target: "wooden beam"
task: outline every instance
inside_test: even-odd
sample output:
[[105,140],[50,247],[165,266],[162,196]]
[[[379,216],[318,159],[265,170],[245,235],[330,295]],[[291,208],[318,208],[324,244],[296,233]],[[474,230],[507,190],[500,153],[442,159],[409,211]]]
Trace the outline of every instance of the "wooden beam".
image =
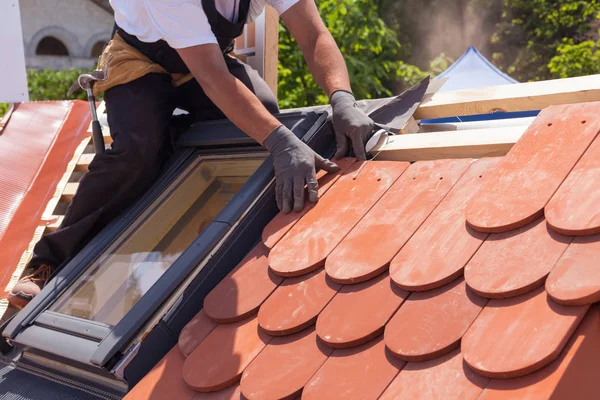
[[88,153],[86,154],[82,154],[77,163],[74,170],[76,172],[88,172],[89,168],[89,165],[93,159],[95,155],[94,153]]
[[64,202],[69,203],[72,201],[73,197],[78,189],[79,183],[76,183],[70,182],[65,185],[64,191],[63,189],[61,196],[60,201]]
[[381,139],[377,146],[371,151],[372,155],[376,156],[376,160],[412,161],[452,158],[478,158],[505,155],[519,139],[529,126],[527,125],[485,129],[464,130],[453,132],[442,132],[396,135]]
[[405,134],[417,133],[420,129],[420,127],[418,123],[415,119],[414,117],[411,117],[406,124],[400,131],[400,133]]
[[424,97],[423,101],[415,114],[415,119],[426,119],[479,114],[485,114],[497,111],[509,112],[514,111],[540,110],[548,106],[558,104],[567,104],[596,101],[600,101],[600,74],[580,77],[507,85],[448,92],[438,92]]
[[264,63],[264,79],[277,98],[278,76],[278,50],[279,28],[279,15],[271,6],[267,5],[266,7],[265,24]]
[[45,234],[51,233],[56,231],[62,222],[64,218],[64,216],[55,216],[55,220],[46,226],[44,233]]

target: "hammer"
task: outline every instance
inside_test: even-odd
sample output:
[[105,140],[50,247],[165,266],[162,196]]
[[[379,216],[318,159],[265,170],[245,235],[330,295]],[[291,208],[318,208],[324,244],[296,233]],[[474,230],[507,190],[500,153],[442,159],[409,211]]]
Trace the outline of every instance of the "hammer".
[[80,88],[87,92],[87,97],[90,107],[92,118],[92,132],[96,154],[102,154],[105,150],[104,141],[101,127],[96,110],[96,102],[93,90],[93,86],[96,81],[102,81],[106,79],[106,73],[101,70],[96,70],[88,74],[83,74],[79,76],[77,80],[70,88],[67,94],[68,97]]

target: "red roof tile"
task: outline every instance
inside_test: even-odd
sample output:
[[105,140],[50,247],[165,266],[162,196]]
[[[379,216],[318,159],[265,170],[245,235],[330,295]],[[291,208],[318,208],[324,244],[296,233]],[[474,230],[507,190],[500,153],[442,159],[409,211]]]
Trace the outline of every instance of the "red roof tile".
[[[477,294],[490,298],[502,298],[516,296],[530,291],[542,285],[546,277],[566,249],[572,238],[553,232],[542,218],[523,227],[505,233],[491,234],[466,266],[464,272],[467,283]],[[532,253],[537,256],[531,258]]]
[[463,337],[462,348],[464,358],[471,368],[485,376],[503,378],[522,376],[550,363],[557,358],[586,312],[589,306],[564,306],[553,303],[542,287],[536,290],[514,298],[490,301]]
[[245,371],[241,380],[242,393],[248,399],[272,399],[293,398],[299,394],[310,379],[332,353],[333,349],[323,345],[318,338],[314,329],[307,329],[293,335],[273,338],[263,351]]
[[464,209],[468,200],[488,177],[488,172],[499,162],[500,158],[489,158],[474,162],[431,215],[391,262],[390,269],[391,277],[397,285],[407,290],[427,290],[443,286],[461,275],[464,267],[483,242],[487,235],[465,227]]
[[336,349],[306,385],[302,394],[302,399],[376,399],[385,389],[404,365],[404,362],[396,358],[386,349],[384,342],[381,337],[360,346],[346,349]]
[[550,274],[546,282],[546,290],[555,302],[568,305],[576,305],[589,304],[600,301],[600,268],[598,268],[600,257],[600,235],[597,234],[592,236],[580,237],[575,238],[563,255]]
[[[539,214],[560,185],[600,128],[596,115],[600,103],[548,108],[506,157],[499,159],[437,161],[412,164],[374,161],[355,163],[325,191],[317,205],[308,208],[302,218],[271,224],[265,238],[278,238],[268,257],[271,278],[265,262],[267,250],[261,245],[243,262],[206,298],[206,314],[200,313],[181,334],[180,346],[189,358],[173,375],[149,374],[132,393],[162,393],[160,380],[171,379],[176,388],[183,381],[198,391],[214,390],[216,398],[246,397],[251,399],[292,398],[423,399],[528,398],[532,399],[563,398],[597,397],[596,373],[600,357],[600,310],[592,302],[600,301],[600,236],[566,237],[555,232]],[[484,234],[467,225],[465,214],[475,217],[477,229],[507,232]],[[411,185],[412,172],[421,171],[422,184]],[[375,261],[356,274],[357,260]],[[326,273],[343,282],[370,279],[356,284],[335,283]],[[456,171],[451,180],[447,171]],[[241,377],[241,393],[236,387]],[[424,175],[425,166],[433,169]]]
[[204,300],[204,310],[208,316],[216,322],[225,323],[238,321],[254,313],[284,279],[269,270],[268,257],[269,250],[260,242],[232,272],[215,287]]
[[[285,214],[281,212],[272,220],[266,226],[263,231],[262,236],[263,243],[270,249],[276,245],[285,235],[310,209],[314,207],[314,203],[306,202],[304,208],[299,212]],[[319,185],[318,194],[320,199],[325,193],[355,161],[355,159],[349,158],[344,158],[340,160],[332,160],[340,167],[340,171],[334,174],[328,174],[323,170],[319,171],[317,174]]]
[[319,201],[286,235],[272,250],[269,257],[270,267],[278,274],[284,276],[296,276],[313,271],[323,265],[326,258],[331,252],[408,167],[409,163],[388,162],[372,163],[356,162],[349,169]]
[[59,102],[40,102],[22,103],[17,106],[0,136],[0,290],[4,290],[22,255],[33,238],[36,228],[42,225],[41,218],[47,204],[52,197],[77,148],[87,136],[90,119],[89,106],[83,101],[61,101]]
[[335,348],[351,347],[364,343],[381,334],[387,323],[407,297],[409,293],[392,284],[388,274],[382,274],[377,277],[368,281],[354,285],[346,285],[339,291],[327,306],[319,315],[316,325],[318,335],[328,345]]
[[584,155],[547,205],[544,211],[549,224],[557,231],[569,235],[588,235],[600,232],[600,191],[597,186],[600,179],[600,138],[596,138]]
[[445,286],[429,291],[412,293],[405,303],[386,326],[385,335],[385,341],[388,348],[400,358],[409,361],[418,361],[431,359],[447,353],[458,347],[461,339],[466,331],[479,314],[488,301],[472,293],[467,287],[464,279],[460,278]]
[[597,117],[600,112],[600,102],[559,106],[551,106],[542,110],[521,138],[495,169],[494,174],[471,200],[466,209],[466,220],[477,230],[488,232],[503,232],[523,226],[542,216],[544,207],[594,139],[600,130],[600,121]]
[[184,380],[182,374],[182,369],[186,359],[177,346],[174,346],[169,352],[133,389],[127,396],[128,400],[161,400],[168,399],[191,400],[197,393],[189,387]]
[[[196,393],[192,400],[241,400],[242,398],[241,389],[239,384],[235,384],[219,391],[215,392]],[[173,396],[173,400],[175,399]]]
[[285,335],[297,332],[313,324],[322,310],[336,294],[342,286],[330,280],[326,275],[324,270],[320,269],[305,276],[290,278],[286,279],[261,307],[258,314],[258,320],[261,328],[272,335]]
[[187,358],[195,349],[214,329],[218,324],[207,316],[204,310],[201,310],[182,330],[179,337],[178,344],[180,350]]
[[600,309],[596,304],[589,312],[571,339],[569,344],[560,357],[547,367],[536,372],[516,379],[491,380],[482,394],[480,400],[528,400],[551,399],[567,399],[592,400],[598,398],[598,362],[600,356]]
[[[332,252],[325,263],[327,274],[335,281],[341,283],[358,283],[369,279],[387,270],[392,259],[444,197],[467,169],[471,160],[437,160],[435,161],[423,161],[412,164]],[[337,203],[333,206],[339,209],[341,205]],[[390,219],[390,215],[396,215],[395,219]]]
[[472,400],[477,399],[490,380],[481,376],[472,371],[463,360],[460,350],[456,349],[450,353],[430,361],[414,362],[408,362],[379,399],[384,400],[392,400],[403,399],[410,400],[433,399],[449,399]]
[[187,358],[183,366],[183,378],[190,387],[199,392],[208,392],[220,390],[239,381],[242,373],[249,364],[263,349],[271,338],[258,328],[258,322],[256,316],[235,323],[218,325]]

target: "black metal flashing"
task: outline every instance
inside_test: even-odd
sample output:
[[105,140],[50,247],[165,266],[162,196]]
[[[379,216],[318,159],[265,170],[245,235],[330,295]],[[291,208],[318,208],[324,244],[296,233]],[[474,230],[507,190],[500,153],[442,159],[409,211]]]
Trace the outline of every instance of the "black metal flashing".
[[[199,122],[192,125],[191,128],[181,135],[177,142],[177,147],[212,148],[225,148],[233,146],[259,146],[255,140],[247,135],[240,129],[230,121],[226,119],[222,120]],[[321,112],[295,110],[297,111],[283,112],[274,116],[288,128],[295,131],[295,126],[300,122],[314,124],[318,118]]]
[[93,321],[85,320],[75,317],[50,311],[45,311],[36,318],[35,325],[49,328],[54,330],[77,334],[81,336],[97,340],[99,342],[105,338],[110,333],[111,329],[110,327],[104,324]]

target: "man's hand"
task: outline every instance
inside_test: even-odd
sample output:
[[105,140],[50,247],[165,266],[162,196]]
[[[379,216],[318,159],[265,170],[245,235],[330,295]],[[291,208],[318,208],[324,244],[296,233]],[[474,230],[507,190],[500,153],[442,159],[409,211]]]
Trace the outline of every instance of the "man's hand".
[[333,110],[332,120],[335,132],[337,146],[336,151],[335,158],[339,159],[343,157],[348,153],[349,147],[348,139],[350,139],[356,158],[360,160],[366,160],[366,156],[365,145],[374,127],[374,123],[356,104],[354,96],[349,92],[342,90],[338,90],[333,93],[330,100]]
[[331,161],[325,159],[316,153],[300,140],[288,129],[282,125],[275,129],[264,141],[264,145],[273,157],[276,181],[276,199],[279,209],[288,214],[293,209],[299,212],[304,206],[304,185],[307,184],[308,197],[309,201],[315,203],[318,198],[318,184],[316,176],[316,168],[325,170],[329,172],[337,172],[340,168]]

